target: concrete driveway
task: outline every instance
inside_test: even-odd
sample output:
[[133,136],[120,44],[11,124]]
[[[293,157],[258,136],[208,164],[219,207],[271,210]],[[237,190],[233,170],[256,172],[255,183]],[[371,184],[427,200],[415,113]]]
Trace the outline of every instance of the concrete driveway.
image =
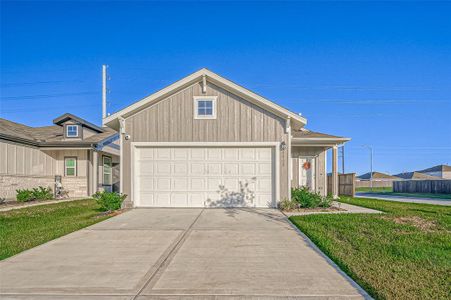
[[268,209],[136,209],[24,252],[0,263],[0,299],[176,299],[188,297],[192,299],[253,298],[263,299],[286,298],[331,298],[335,299],[361,298],[365,296],[359,287],[349,280],[299,234],[279,211]]

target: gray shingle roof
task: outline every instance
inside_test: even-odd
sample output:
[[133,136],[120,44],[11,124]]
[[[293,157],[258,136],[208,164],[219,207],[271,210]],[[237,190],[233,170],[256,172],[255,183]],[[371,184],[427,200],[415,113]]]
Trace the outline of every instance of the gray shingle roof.
[[442,172],[451,171],[451,166],[442,164],[443,165],[438,165],[433,167],[418,171],[416,171],[422,173],[431,172]]
[[302,129],[302,130],[293,131],[291,135],[295,138],[335,138],[339,139],[343,138],[343,137],[327,134],[311,131],[306,129]]
[[[0,119],[0,137],[14,140],[20,142],[27,142],[41,146],[56,145],[90,145],[95,144],[117,133],[109,128],[99,128],[103,131],[82,140],[71,141],[73,140],[64,140],[63,127],[56,125],[40,127],[32,127],[1,118]],[[82,119],[77,117],[77,119],[82,120]]]
[[[395,180],[399,180],[399,177],[380,172],[373,172],[372,174],[372,178],[375,179],[380,179]],[[357,176],[357,178],[366,180],[365,179],[369,180],[371,178],[370,174],[372,173],[368,172],[359,176]]]
[[438,180],[442,179],[442,178],[425,174],[417,172],[403,172],[405,173],[401,173],[394,175],[397,177],[405,179],[423,179]]

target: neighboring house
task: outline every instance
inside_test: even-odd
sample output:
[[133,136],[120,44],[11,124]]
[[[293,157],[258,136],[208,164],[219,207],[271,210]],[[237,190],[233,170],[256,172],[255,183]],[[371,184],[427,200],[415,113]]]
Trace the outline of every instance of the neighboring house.
[[393,176],[406,180],[439,180],[442,178],[438,177],[429,175],[423,173],[415,172],[403,172],[405,173],[400,173]]
[[118,133],[110,128],[102,128],[71,114],[65,114],[53,120],[54,126],[38,127],[31,127],[0,118],[0,198],[15,199],[16,189],[31,188],[42,186],[50,187],[54,190],[55,176],[61,176],[63,188],[69,192],[69,197],[82,197],[91,195],[99,189],[112,190],[118,190],[119,180],[119,156]]
[[372,172],[372,179],[371,176],[371,172],[367,172],[369,173],[366,173],[356,177],[355,185],[356,183],[356,188],[365,187],[392,187],[393,180],[394,181],[400,180],[400,178],[395,176],[380,172]]
[[447,165],[438,165],[433,167],[418,171],[417,172],[433,176],[439,177],[443,179],[451,179],[451,166]]
[[358,178],[356,179],[363,180],[369,180],[371,179],[375,181],[390,181],[399,180],[399,178],[395,176],[380,172],[371,172],[373,173],[369,172],[356,177]]
[[120,132],[121,156],[121,191],[128,195],[125,205],[139,207],[205,207],[230,206],[274,207],[283,199],[291,198],[290,188],[305,185],[323,195],[327,194],[326,173],[326,150],[332,148],[334,182],[332,194],[337,197],[338,187],[337,164],[337,146],[350,139],[313,132],[305,129],[306,119],[206,69],[202,69],[104,119],[103,124]]

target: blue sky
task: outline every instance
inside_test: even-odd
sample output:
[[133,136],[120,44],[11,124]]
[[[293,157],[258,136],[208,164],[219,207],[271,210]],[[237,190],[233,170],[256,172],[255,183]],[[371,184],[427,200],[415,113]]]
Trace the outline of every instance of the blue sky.
[[53,118],[68,111],[99,124],[101,113],[101,64],[108,64],[111,78],[108,111],[113,112],[201,68],[206,67],[308,118],[310,129],[353,138],[346,146],[346,171],[361,173],[369,171],[369,153],[361,145],[372,145],[375,152],[374,168],[379,171],[394,173],[424,168],[441,163],[451,164],[451,2],[445,2],[343,2],[179,2],[175,3],[149,2],[9,2],[1,1],[1,80],[0,117],[34,126],[50,125]]

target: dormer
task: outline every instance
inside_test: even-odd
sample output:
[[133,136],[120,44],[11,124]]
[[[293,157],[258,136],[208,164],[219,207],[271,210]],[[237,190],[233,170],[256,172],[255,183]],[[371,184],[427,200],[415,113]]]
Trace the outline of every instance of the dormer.
[[95,134],[104,132],[104,129],[101,128],[83,119],[68,113],[67,113],[53,120],[54,124],[62,127],[63,132],[64,140],[82,140]]

